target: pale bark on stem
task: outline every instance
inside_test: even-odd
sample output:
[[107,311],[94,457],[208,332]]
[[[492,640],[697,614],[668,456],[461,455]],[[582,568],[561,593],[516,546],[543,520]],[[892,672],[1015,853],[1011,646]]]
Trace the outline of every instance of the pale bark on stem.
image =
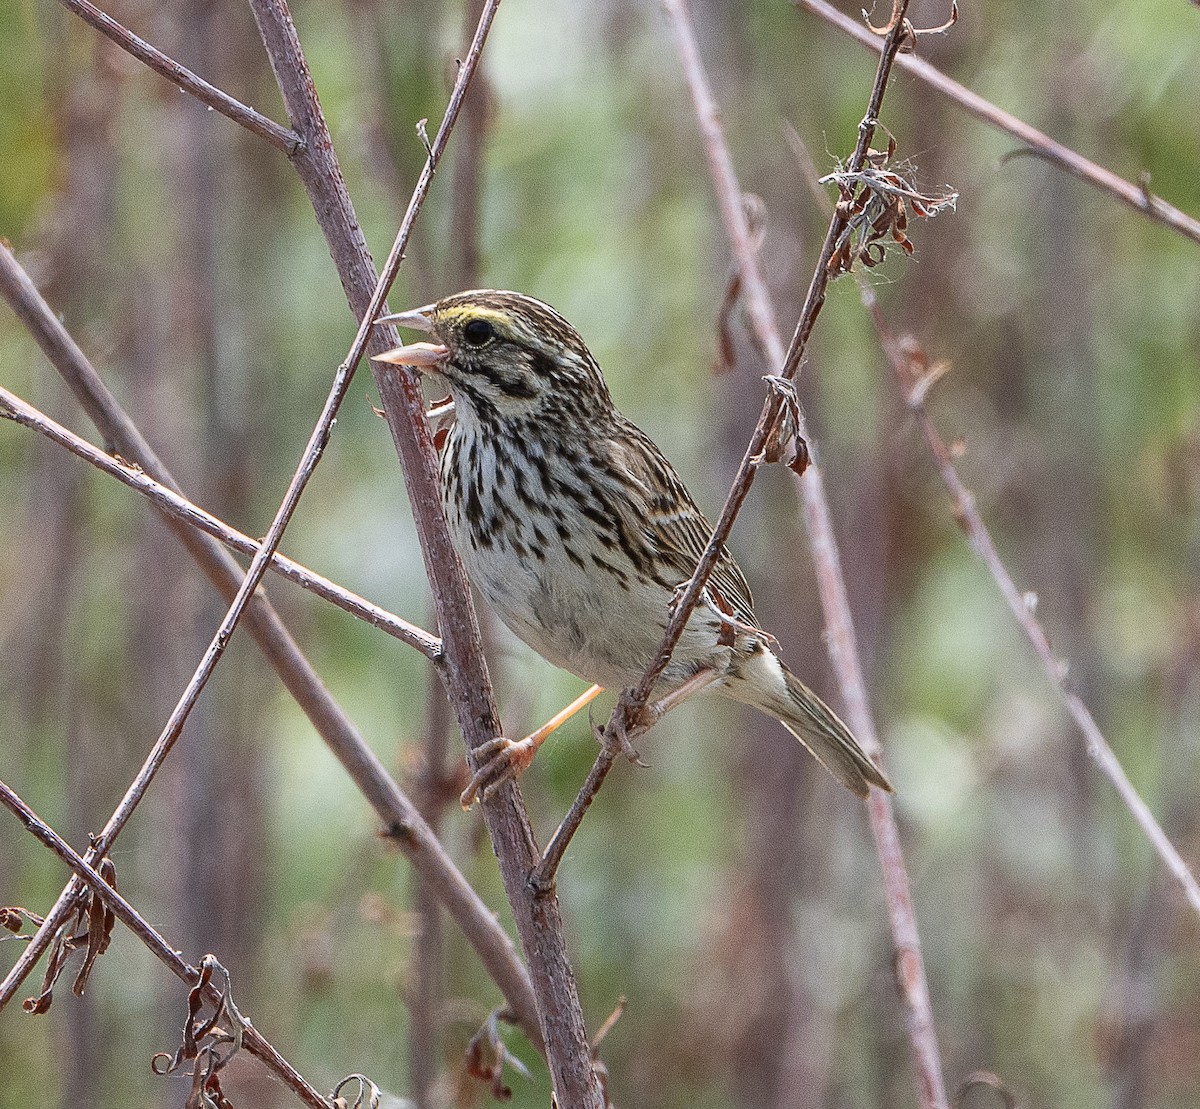
[[296,133],[280,125],[211,84],[134,34],[113,18],[86,0],[58,0],[61,4],[150,68],[201,102],[224,115],[287,154],[293,154],[303,142]]
[[[287,688],[390,831],[408,859],[438,893],[504,995],[531,1041],[540,1045],[540,1032],[529,978],[506,932],[450,859],[435,836],[323,684],[260,589],[249,611],[249,629]],[[103,437],[107,449],[134,464],[172,490],[180,491],[176,482],[24,272],[5,243],[0,243],[0,292],[75,394]],[[0,1008],[10,1001],[72,911],[81,887],[74,881],[65,889],[0,986]],[[234,558],[214,540],[178,521],[166,521],[223,598],[231,597],[243,573]]]
[[[469,590],[442,513],[436,460],[417,376],[407,369],[373,365],[373,372],[402,468],[434,598],[445,649],[445,679],[469,751],[491,740],[501,732]],[[532,979],[552,1081],[560,1105],[586,1109],[604,1104],[593,1067],[556,896],[529,897],[528,878],[540,855],[517,788],[510,782],[491,794],[482,807]],[[289,12],[281,0],[252,0],[252,6],[293,127],[307,143],[293,161],[311,201],[353,311],[366,328],[377,315],[400,258],[395,250],[379,283],[338,167],[329,133]],[[432,181],[433,155],[444,149],[448,134],[499,1],[489,0],[463,64],[446,114],[401,225],[400,243]],[[394,327],[383,326],[371,333],[375,350],[398,345]]]
[[[1147,181],[1130,182],[1086,158],[944,74],[929,62],[913,54],[902,54],[895,60],[898,66],[921,80],[985,123],[1010,134],[1027,146],[1029,152],[1052,162],[1079,179],[1113,196],[1122,203],[1200,244],[1200,221],[1151,193]],[[878,52],[881,47],[879,39],[859,23],[822,0],[792,0],[796,5],[812,12],[869,49]]]
[[[843,220],[833,216],[790,348],[785,352],[748,227],[741,190],[683,0],[665,0],[703,136],[706,154],[742,285],[749,325],[770,367],[783,367],[783,377],[794,378],[828,283],[828,263]],[[928,1109],[945,1109],[948,1103],[910,887],[891,798],[881,790],[872,790],[868,800],[869,814],[884,880],[895,955],[896,980],[904,1009],[920,1104]],[[812,461],[798,481],[827,633],[827,644],[852,729],[866,751],[877,758],[881,749],[873,720],[822,475],[810,442]],[[872,138],[890,71],[889,54],[894,59],[903,31],[906,5],[900,4],[887,40],[850,167],[861,165]],[[796,411],[797,433],[805,436],[803,416]]]
[[[109,456],[6,389],[0,386],[0,416],[42,434],[63,448],[143,495],[161,512],[215,538],[233,551],[251,556],[259,550],[260,544],[135,467]],[[433,662],[440,662],[442,646],[438,637],[277,552],[271,559],[269,568],[277,574],[416,649]]]
[[[22,822],[28,831],[66,863],[81,883],[91,889],[105,905],[169,970],[190,987],[194,987],[199,979],[198,971],[184,960],[126,899],[104,880],[91,864],[83,859],[5,783],[0,780],[0,802]],[[252,1024],[243,1028],[243,1041],[247,1049],[260,1060],[305,1103],[317,1109],[329,1109],[327,1100],[290,1065]],[[219,1004],[221,999],[215,987],[211,985],[205,992],[209,1004]]]
[[[439,1051],[445,989],[444,920],[438,903],[418,875],[413,898],[419,929],[415,940],[408,1054],[411,1077],[411,1095],[417,1109],[430,1109],[435,1104],[437,1079],[441,1064]],[[480,199],[483,180],[483,163],[491,112],[491,94],[485,60],[477,68],[460,115],[452,168],[450,226],[456,230],[449,245],[452,288],[466,289],[478,287],[480,248]],[[453,789],[461,763],[454,758],[450,743],[450,715],[443,688],[430,673],[426,709],[418,803],[429,825],[438,833],[449,808],[455,805],[459,790]],[[468,0],[463,14],[468,41],[484,13],[484,0]]]

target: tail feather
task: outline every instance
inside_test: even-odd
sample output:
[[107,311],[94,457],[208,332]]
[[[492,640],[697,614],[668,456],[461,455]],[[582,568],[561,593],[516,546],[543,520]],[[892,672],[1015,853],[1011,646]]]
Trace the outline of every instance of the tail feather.
[[749,667],[743,664],[737,677],[726,685],[727,694],[779,719],[834,777],[859,797],[867,797],[871,785],[888,792],[894,791],[891,784],[862,748],[849,729],[831,708],[793,674],[769,651],[762,651],[756,657],[760,665]]
[[781,721],[838,780],[859,796],[865,798],[872,784],[888,793],[893,791],[891,784],[862,748],[842,720],[814,693],[789,671],[785,670],[789,699],[795,711],[780,717]]

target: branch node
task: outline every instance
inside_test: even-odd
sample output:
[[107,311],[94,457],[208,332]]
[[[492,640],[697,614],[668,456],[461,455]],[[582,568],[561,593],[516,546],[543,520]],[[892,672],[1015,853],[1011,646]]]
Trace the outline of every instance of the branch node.
[[414,827],[410,820],[395,820],[386,826],[382,833],[383,838],[394,840],[398,843],[414,843]]
[[431,142],[428,135],[427,128],[428,118],[421,118],[416,125],[416,130],[419,138],[430,162],[434,162],[434,156]]

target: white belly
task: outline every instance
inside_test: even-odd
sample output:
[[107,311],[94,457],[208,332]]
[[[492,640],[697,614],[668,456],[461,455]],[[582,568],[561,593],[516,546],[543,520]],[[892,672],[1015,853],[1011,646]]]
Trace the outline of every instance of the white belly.
[[[519,492],[496,486],[494,445],[476,438],[475,470],[454,469],[453,463],[465,447],[452,441],[443,462],[444,505],[454,541],[470,580],[510,630],[550,662],[588,681],[616,690],[637,681],[659,645],[667,619],[672,588],[639,577],[617,551],[598,538],[602,525],[582,512],[576,502],[558,500],[551,511],[538,477],[531,473]],[[701,660],[712,660],[719,626],[711,614],[702,610],[691,618],[661,685],[674,685],[692,674]]]

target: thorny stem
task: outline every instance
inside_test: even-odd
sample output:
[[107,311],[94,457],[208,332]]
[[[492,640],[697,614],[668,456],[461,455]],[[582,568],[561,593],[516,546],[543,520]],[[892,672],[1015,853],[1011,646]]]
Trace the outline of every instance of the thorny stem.
[[[594,793],[601,787],[614,761],[605,748],[630,740],[646,729],[641,719],[643,709],[700,598],[764,456],[765,447],[778,427],[784,403],[777,390],[769,390],[763,409],[706,548],[685,588],[677,596],[655,657],[636,686],[623,691],[604,730],[602,748],[576,800],[553,837],[559,846],[555,858],[544,856],[538,871],[538,886],[549,889],[564,851],[579,825]],[[795,377],[808,338],[823,303],[829,278],[828,263],[846,220],[837,215],[830,224],[791,345],[786,356],[778,362],[788,380]],[[904,38],[907,0],[898,5],[899,17],[886,38],[855,150],[847,166],[847,172],[861,172],[885,91],[892,62]],[[687,21],[684,0],[664,0],[688,72],[699,72],[699,55]],[[722,196],[722,212],[730,223],[735,246],[752,256],[750,233],[735,180],[734,201]],[[705,82],[697,95],[698,115],[712,150],[712,136],[720,133],[716,106]],[[761,277],[757,278],[759,296],[747,301],[756,305],[751,312],[770,311]],[[720,171],[720,185],[728,186],[733,169],[724,166]],[[753,282],[756,269],[742,265],[742,280]]]
[[[100,899],[170,971],[191,988],[199,981],[199,972],[186,962],[125,898],[106,882],[90,863],[83,859],[4,782],[0,780],[0,802],[21,821],[31,834],[56,854],[69,866],[80,881],[88,886]],[[248,1050],[258,1058],[305,1103],[317,1109],[328,1109],[329,1103],[276,1050],[252,1025],[247,1024],[243,1031],[243,1041]],[[220,992],[214,987],[209,987],[207,1000],[214,1004],[220,1002]]]
[[[493,740],[500,730],[467,582],[451,541],[442,511],[436,462],[419,385],[413,373],[400,369],[374,367],[375,381],[400,460],[445,645],[445,678],[469,751]],[[556,897],[528,898],[525,882],[540,855],[518,790],[509,782],[491,794],[482,807],[531,976],[553,1086],[560,1105],[574,1109],[598,1109],[602,1105]],[[290,15],[281,0],[250,0],[293,126],[307,140],[306,151],[292,159],[310,198],[351,305],[361,320],[375,318],[366,312],[369,289],[376,288],[373,267],[338,166],[325,120]],[[465,88],[464,78],[474,69],[499,1],[488,0],[450,100],[456,112]],[[380,351],[397,343],[395,329],[384,325],[371,334]],[[427,162],[414,193],[414,201],[428,190],[433,167]],[[431,148],[436,152],[444,144],[450,108]],[[412,205],[401,229],[410,222]]]
[[[252,555],[260,549],[260,544],[152,478],[140,469],[112,458],[9,391],[0,386],[0,416],[40,433],[67,450],[147,497],[160,511],[213,537],[239,553]],[[275,554],[268,567],[281,576],[418,650],[434,663],[441,661],[441,639],[282,555]]]
[[[1112,195],[1131,208],[1161,223],[1195,242],[1200,244],[1200,221],[1151,193],[1144,182],[1130,182],[1088,159],[1002,109],[943,73],[927,61],[913,54],[901,54],[895,63],[943,94],[980,120],[1014,136],[1029,148],[1027,152],[1047,159],[1078,178]],[[824,0],[792,0],[795,4],[814,13],[871,50],[880,51],[879,40],[850,17],[840,12]]]

